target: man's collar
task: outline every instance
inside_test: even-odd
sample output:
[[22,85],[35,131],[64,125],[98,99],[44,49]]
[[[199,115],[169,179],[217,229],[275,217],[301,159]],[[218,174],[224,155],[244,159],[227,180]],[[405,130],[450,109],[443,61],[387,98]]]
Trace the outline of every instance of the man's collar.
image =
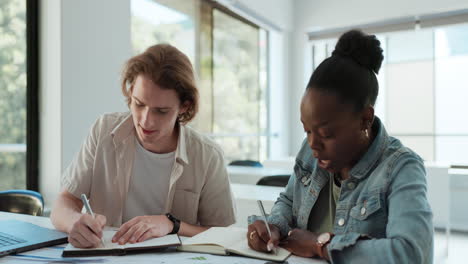
[[181,125],[178,123],[179,132],[178,143],[176,151],[176,161],[178,162],[182,161],[185,165],[189,164],[186,141],[187,134],[187,130],[184,125]]
[[[111,134],[116,145],[117,146],[123,143],[124,140],[131,136],[135,135],[135,129],[131,112],[112,130]],[[187,131],[184,125],[180,125],[179,122],[177,125],[179,130],[178,141],[175,157],[177,162],[182,162],[189,165],[186,142]]]

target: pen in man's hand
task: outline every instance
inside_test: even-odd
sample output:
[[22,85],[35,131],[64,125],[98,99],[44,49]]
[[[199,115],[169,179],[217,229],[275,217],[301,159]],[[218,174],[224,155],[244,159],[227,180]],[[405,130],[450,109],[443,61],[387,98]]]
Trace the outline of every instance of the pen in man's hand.
[[[95,215],[91,208],[90,203],[89,205],[89,200],[87,198],[86,194],[81,194],[81,199],[84,205],[87,212],[88,213],[94,218],[95,218]],[[105,246],[103,238],[101,236],[101,242],[103,246]]]

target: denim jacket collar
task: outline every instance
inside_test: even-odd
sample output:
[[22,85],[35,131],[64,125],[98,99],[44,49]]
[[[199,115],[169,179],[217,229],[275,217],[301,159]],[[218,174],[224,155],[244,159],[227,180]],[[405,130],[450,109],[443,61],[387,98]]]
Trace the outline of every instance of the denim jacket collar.
[[379,118],[375,117],[372,129],[378,132],[372,143],[366,152],[361,158],[355,166],[351,169],[350,173],[351,177],[356,179],[361,180],[368,176],[370,171],[377,165],[383,154],[388,144],[389,137],[386,131]]

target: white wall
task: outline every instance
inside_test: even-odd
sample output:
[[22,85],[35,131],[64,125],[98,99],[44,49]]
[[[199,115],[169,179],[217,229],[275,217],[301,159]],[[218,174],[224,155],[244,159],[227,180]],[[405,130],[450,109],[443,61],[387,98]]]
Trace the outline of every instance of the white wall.
[[248,8],[258,16],[266,20],[275,25],[283,31],[288,32],[292,29],[294,25],[293,20],[293,1],[289,0],[239,0],[229,1],[230,2],[237,2],[244,6]]
[[130,0],[47,0],[41,2],[41,108],[40,112],[41,126],[41,158],[40,162],[41,174],[40,188],[49,206],[59,190],[59,180],[61,174],[78,150],[95,119],[104,112],[123,111],[127,109],[120,91],[119,80],[119,75],[124,62],[131,56],[130,33]]
[[61,120],[62,116],[61,107],[61,35],[61,0],[50,0],[41,2],[40,11],[40,68],[40,111],[40,154],[39,169],[40,177],[39,188],[45,199],[46,204],[50,204],[51,199],[55,196],[59,189],[59,178],[62,170],[61,127]]
[[306,60],[310,60],[310,53],[307,49],[307,41],[306,32],[313,30],[344,27],[375,22],[403,17],[423,15],[459,10],[468,8],[468,1],[464,0],[395,0],[391,1],[387,0],[351,0],[347,1],[339,0],[295,0],[293,12],[294,43],[291,82],[293,88],[291,92],[290,105],[291,120],[290,125],[290,151],[293,156],[299,148],[304,136],[299,120],[295,119],[299,114],[299,109],[300,99],[311,73],[306,71]]
[[121,70],[124,63],[131,55],[130,22],[130,2],[126,0],[64,0],[62,4],[62,109],[63,116],[62,125],[63,158],[62,165],[64,169],[78,150],[82,140],[87,134],[89,128],[98,116],[105,112],[123,111],[127,109],[119,84]]
[[289,111],[289,95],[287,90],[289,87],[288,83],[290,59],[287,47],[289,47],[289,37],[290,33],[282,33],[271,31],[269,35],[269,63],[268,67],[269,73],[269,92],[268,99],[269,109],[268,116],[270,133],[275,135],[269,139],[269,159],[274,160],[279,160],[289,156],[289,127],[284,124],[288,123],[290,114]]
[[294,8],[295,16],[294,26],[300,29],[323,28],[330,28],[341,27],[372,22],[402,17],[437,13],[468,8],[468,1],[464,0],[392,0],[351,0],[347,1],[339,0],[294,0],[295,6]]

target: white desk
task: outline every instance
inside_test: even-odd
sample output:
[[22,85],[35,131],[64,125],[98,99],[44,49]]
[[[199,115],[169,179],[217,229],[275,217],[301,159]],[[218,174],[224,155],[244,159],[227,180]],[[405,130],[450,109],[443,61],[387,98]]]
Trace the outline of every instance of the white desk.
[[270,213],[273,206],[279,195],[284,189],[284,187],[258,186],[259,185],[246,184],[232,183],[231,186],[234,196],[236,202],[237,214],[236,213],[237,222],[233,225],[241,227],[247,227],[247,217],[251,215],[261,215],[256,200],[262,200],[266,213]]
[[231,183],[252,184],[256,184],[261,178],[265,176],[280,175],[291,175],[293,172],[293,168],[289,169],[275,168],[257,167],[238,166],[227,166],[227,169]]
[[[45,248],[22,253],[17,256],[6,256],[0,258],[0,263],[24,264],[39,263],[142,263],[161,264],[165,263],[184,264],[217,264],[221,263],[226,264],[263,264],[267,261],[242,257],[232,256],[220,256],[207,254],[183,252],[176,252],[173,250],[168,250],[163,252],[120,256],[99,257],[87,258],[60,258],[65,245]],[[15,219],[39,225],[45,227],[51,228],[52,224],[48,218],[0,212],[0,220]],[[325,261],[291,256],[288,260],[289,263],[306,264],[308,263],[313,264],[327,263]]]
[[456,230],[464,232],[468,232],[468,211],[466,206],[466,202],[468,199],[468,169],[456,168],[452,168],[447,171],[450,179],[450,219],[450,226],[451,230]]

